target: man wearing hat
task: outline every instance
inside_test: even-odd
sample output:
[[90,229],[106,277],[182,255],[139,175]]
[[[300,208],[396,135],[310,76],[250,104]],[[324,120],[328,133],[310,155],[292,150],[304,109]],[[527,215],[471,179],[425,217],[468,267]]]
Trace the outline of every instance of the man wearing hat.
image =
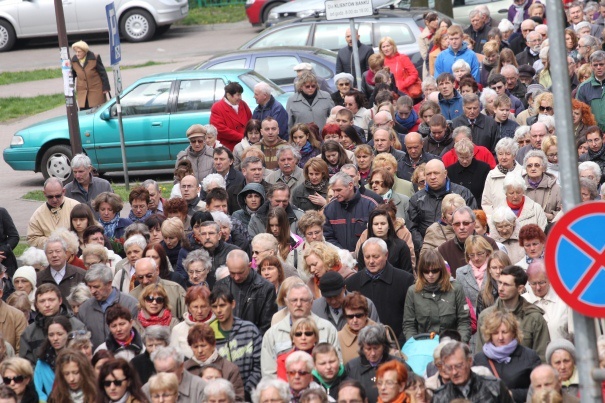
[[200,124],[194,124],[187,130],[186,135],[190,145],[184,150],[177,154],[176,163],[175,167],[177,167],[179,162],[184,159],[188,159],[191,163],[194,175],[199,182],[200,182],[213,171],[213,149],[205,145],[205,137],[207,133],[206,128]]
[[[350,28],[346,30],[345,38],[348,45],[338,50],[336,66],[336,74],[343,72],[348,73],[355,77],[355,68],[353,56],[353,40]],[[361,43],[359,39],[360,39],[359,31],[357,31],[357,43],[360,67],[360,74],[370,69],[369,68],[368,58],[375,52],[372,47]],[[354,87],[358,87],[355,78],[352,83]]]
[[519,81],[527,86],[531,85],[536,83],[537,82],[533,79],[536,73],[535,69],[531,66],[529,65],[522,65],[518,67],[519,75]]
[[[348,293],[346,290],[344,279],[342,275],[335,271],[328,271],[319,281],[319,286],[322,297],[314,300],[312,308],[312,313],[332,323],[339,332],[345,326],[346,320],[342,306],[345,298]],[[369,313],[368,315],[370,319],[377,323],[380,323],[378,314],[374,304],[370,299],[366,297],[368,304]]]
[[317,74],[313,69],[313,66],[309,63],[299,63],[292,68],[297,73],[297,77],[295,77],[294,82],[295,87],[299,77],[306,71],[310,71],[316,76],[318,85],[319,85],[319,90],[325,91],[331,94],[334,90],[330,87],[325,79]]

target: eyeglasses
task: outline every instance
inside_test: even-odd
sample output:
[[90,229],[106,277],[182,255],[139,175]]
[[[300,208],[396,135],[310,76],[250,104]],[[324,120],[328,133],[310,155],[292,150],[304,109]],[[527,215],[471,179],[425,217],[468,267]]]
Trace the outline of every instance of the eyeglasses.
[[306,371],[297,370],[299,371],[290,370],[286,372],[288,375],[293,377],[297,375],[302,376],[306,376],[310,374],[310,372]]
[[338,86],[347,86],[347,87],[351,85],[349,82],[343,83],[344,82],[340,82],[339,81]]
[[64,194],[60,194],[58,195],[45,195],[46,198],[50,200],[55,199],[59,199],[64,196],[62,195]]
[[309,84],[302,86],[306,89],[313,89],[317,87],[317,85],[313,84]]
[[552,112],[553,111],[553,107],[547,106],[548,107],[539,106],[539,111],[544,112],[544,111],[548,112]]
[[529,282],[529,285],[533,287],[538,286],[542,287],[548,283],[547,281],[539,281],[535,282]]
[[439,274],[441,271],[441,269],[435,268],[437,269],[432,269],[422,270],[422,273],[425,274]]
[[528,168],[540,168],[541,166],[541,164],[539,163],[529,163],[525,166]]
[[347,319],[351,319],[355,318],[359,319],[364,317],[367,315],[364,313],[358,313],[354,314],[345,314],[345,318]]
[[310,337],[316,334],[312,331],[306,331],[304,332],[295,332],[294,335],[296,337],[300,337],[304,334],[305,336]]
[[158,304],[162,304],[165,302],[165,298],[160,296],[156,297],[150,295],[146,297],[145,296],[145,301],[150,303],[157,302]]
[[204,144],[205,142],[206,141],[202,138],[193,138],[189,140],[191,144]]
[[260,254],[268,251],[271,249],[265,249],[267,250],[257,251],[252,250],[254,251],[252,251],[252,255],[260,255]]
[[452,372],[455,368],[455,370],[459,371],[463,369],[466,363],[464,362],[459,363],[454,365],[443,365],[443,367],[447,373]]
[[126,381],[127,379],[126,377],[125,379],[119,380],[118,379],[112,380],[104,380],[103,383],[104,387],[108,388],[109,387],[113,384],[117,387],[121,387],[122,383]]
[[463,226],[465,227],[470,225],[474,223],[474,221],[468,222],[464,221],[462,222],[458,222],[452,223],[452,226],[455,227],[459,227]]
[[547,154],[547,157],[552,159],[557,158],[558,158],[558,153],[550,153],[552,154]]
[[207,270],[190,270],[186,272],[191,275],[201,275],[207,272]]
[[605,65],[605,63],[592,63],[591,66],[594,67],[604,67]]
[[377,380],[376,382],[376,386],[379,387],[385,385],[389,387],[392,387],[398,384],[396,381],[390,380]]
[[479,257],[484,257],[486,254],[486,252],[478,252],[476,253],[472,253],[467,255],[469,259],[473,259]]
[[500,84],[502,85],[495,85],[491,87],[493,90],[497,90],[496,91],[501,89],[504,88],[504,85]]
[[2,379],[4,383],[4,384],[9,385],[14,381],[15,384],[20,384],[24,381],[25,377],[22,375],[18,375],[14,377],[3,377]]
[[371,181],[370,184],[371,185],[383,186],[384,185],[384,181],[374,180],[376,181]]

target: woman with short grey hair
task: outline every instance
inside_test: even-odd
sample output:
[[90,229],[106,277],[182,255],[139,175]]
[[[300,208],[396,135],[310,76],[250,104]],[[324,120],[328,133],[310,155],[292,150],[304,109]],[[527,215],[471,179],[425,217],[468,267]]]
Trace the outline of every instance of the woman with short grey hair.
[[203,403],[216,402],[222,402],[235,403],[235,392],[232,384],[228,380],[219,378],[212,381],[206,384],[203,391]]
[[211,267],[211,260],[208,252],[202,249],[198,249],[189,253],[183,262],[183,266],[188,275],[188,281],[187,279],[188,286],[204,285],[210,288],[206,280],[208,274]]
[[502,138],[496,145],[495,150],[498,163],[496,167],[489,172],[485,180],[485,186],[482,195],[481,202],[481,206],[489,219],[495,207],[503,204],[506,198],[503,186],[505,175],[509,172],[514,172],[521,175],[523,167],[515,161],[519,149],[519,145],[514,139],[508,138]]
[[580,178],[579,181],[580,185],[581,197],[582,202],[586,202],[596,200],[599,194],[596,182],[591,180],[587,178]]
[[253,403],[259,403],[269,401],[273,403],[278,403],[277,400],[280,399],[282,403],[290,403],[292,396],[289,385],[288,383],[280,379],[263,378],[258,384],[254,391],[251,394],[251,399]]
[[91,291],[84,283],[80,283],[71,288],[70,293],[66,299],[70,306],[74,314],[77,315],[80,306],[86,301],[92,297]]
[[512,262],[516,262],[525,256],[525,252],[523,248],[519,243],[519,232],[520,228],[517,224],[517,217],[509,207],[504,205],[501,205],[494,210],[489,223],[490,231],[489,236],[498,243],[502,244],[506,248],[506,252],[509,256]]
[[506,198],[500,205],[509,207],[517,217],[517,224],[521,229],[524,225],[531,224],[537,224],[543,231],[548,223],[545,213],[541,206],[525,195],[527,184],[521,175],[514,172],[510,172],[506,174],[503,182]]
[[226,189],[226,183],[225,178],[221,175],[217,173],[213,173],[206,176],[202,181],[202,187],[203,191],[207,193],[212,189],[218,187]]
[[171,336],[170,326],[152,325],[146,328],[142,334],[142,340],[145,346],[145,351],[135,357],[130,361],[133,367],[138,373],[142,383],[144,385],[155,372],[153,363],[150,356],[157,348],[170,346]]
[[286,109],[289,117],[289,122],[288,127],[292,127],[297,123],[302,123],[315,122],[320,128],[324,127],[332,108],[335,106],[330,94],[327,92],[320,90],[317,78],[312,72],[303,72],[296,83],[296,91],[287,101]]
[[562,201],[561,188],[557,181],[557,177],[547,171],[548,165],[548,159],[544,152],[540,150],[531,150],[525,155],[523,164],[526,172],[523,176],[526,182],[527,188],[525,194],[542,207],[549,223],[556,221],[555,217],[562,209]]

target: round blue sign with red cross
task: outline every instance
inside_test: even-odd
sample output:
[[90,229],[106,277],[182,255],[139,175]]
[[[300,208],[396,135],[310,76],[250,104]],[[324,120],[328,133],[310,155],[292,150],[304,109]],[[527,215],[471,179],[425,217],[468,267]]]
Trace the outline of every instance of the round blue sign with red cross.
[[548,276],[552,286],[558,295],[574,310],[586,316],[593,317],[605,317],[605,202],[592,202],[582,204],[565,213],[562,217],[553,227],[547,239],[545,247],[545,263]]

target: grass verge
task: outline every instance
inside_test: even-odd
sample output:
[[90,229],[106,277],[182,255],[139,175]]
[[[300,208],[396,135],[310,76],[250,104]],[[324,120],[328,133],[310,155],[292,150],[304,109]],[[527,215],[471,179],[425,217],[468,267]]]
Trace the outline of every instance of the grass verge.
[[212,7],[190,8],[188,16],[176,24],[178,25],[206,25],[222,23],[229,23],[238,22],[246,19],[245,8],[243,4],[238,5],[229,5],[222,7]]
[[0,98],[0,122],[4,122],[13,119],[37,114],[57,107],[65,103],[65,98],[63,94],[54,94],[52,95],[43,95],[27,98],[16,97]]
[[[119,184],[111,183],[114,193],[120,196],[124,202],[128,202],[129,198],[129,193],[123,184]],[[28,192],[22,198],[26,200],[41,201],[46,201],[45,197],[42,190],[36,190]],[[160,188],[163,197],[167,199],[170,197],[170,193],[172,188],[172,183],[168,182],[159,182]],[[140,185],[140,183],[134,183],[130,185],[130,191],[135,187]]]

